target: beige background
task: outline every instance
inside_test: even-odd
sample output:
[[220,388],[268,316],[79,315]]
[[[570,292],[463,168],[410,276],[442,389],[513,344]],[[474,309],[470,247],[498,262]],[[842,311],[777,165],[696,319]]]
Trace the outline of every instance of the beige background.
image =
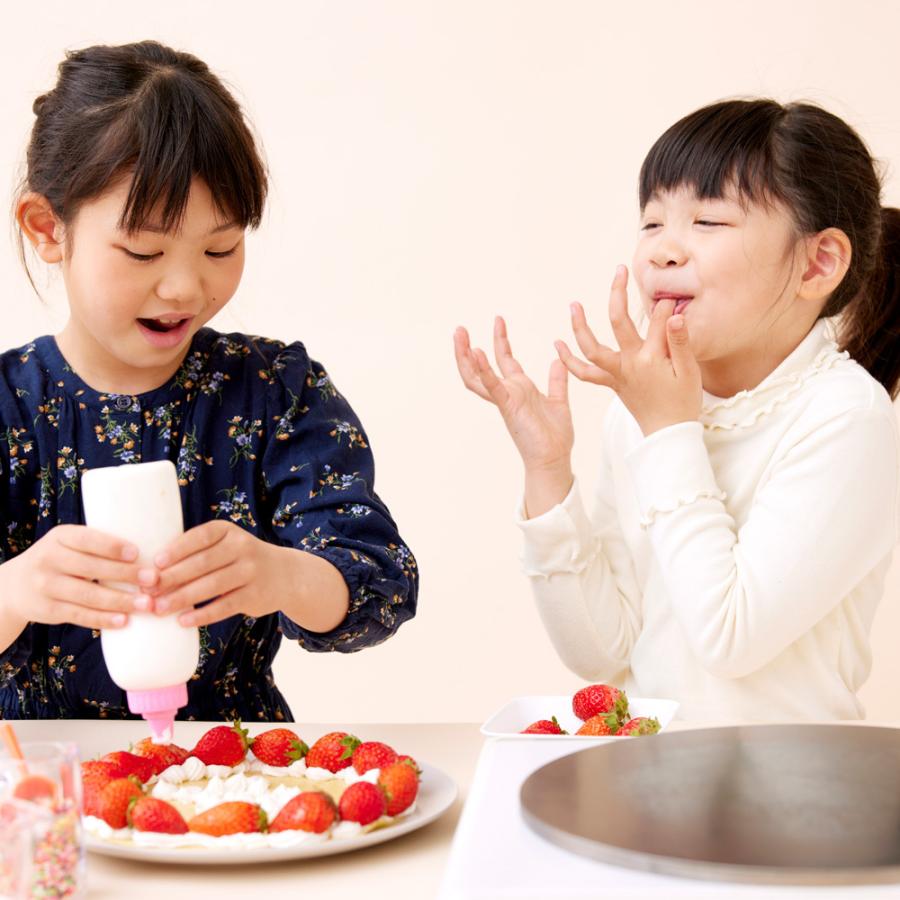
[[[519,540],[511,518],[521,485],[520,464],[496,414],[459,384],[450,348],[453,327],[465,322],[483,345],[496,312],[507,315],[514,345],[527,369],[544,384],[554,337],[568,336],[567,305],[582,299],[604,334],[607,289],[616,262],[630,262],[637,226],[636,178],[651,142],[674,120],[701,105],[727,96],[760,94],[818,101],[856,126],[888,168],[886,201],[900,204],[900,186],[890,166],[900,160],[900,127],[895,88],[900,6],[881,2],[719,2],[615,4],[468,0],[461,2],[299,3],[171,2],[134,4],[52,1],[5,11],[0,64],[0,169],[10,196],[23,157],[34,96],[52,86],[64,49],[153,38],[196,53],[235,88],[262,138],[272,173],[271,202],[263,228],[249,240],[247,271],[238,294],[214,325],[303,341],[323,361],[366,425],[378,462],[378,491],[389,504],[423,572],[419,615],[385,645],[352,655],[312,655],[285,646],[276,665],[278,678],[300,721],[479,720],[517,694],[572,692],[580,682],[558,662],[539,622],[518,564]],[[3,287],[0,345],[5,348],[62,326],[65,306],[57,281],[47,281],[45,306],[31,293],[11,241],[0,242],[0,277]],[[898,718],[900,562],[895,562],[874,630],[875,669],[863,693],[871,718]],[[572,389],[577,432],[576,469],[592,485],[594,452],[608,393],[579,384]]]

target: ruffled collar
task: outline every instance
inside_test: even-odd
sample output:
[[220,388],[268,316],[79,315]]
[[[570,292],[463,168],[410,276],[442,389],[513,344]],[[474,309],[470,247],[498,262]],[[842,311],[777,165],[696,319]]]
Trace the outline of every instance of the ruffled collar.
[[839,351],[835,338],[833,323],[830,319],[819,319],[798,346],[757,386],[748,390],[742,390],[730,397],[722,398],[703,391],[703,402],[700,420],[706,430],[730,430],[749,427],[797,392],[813,376],[830,368],[840,361],[850,357],[847,351]]

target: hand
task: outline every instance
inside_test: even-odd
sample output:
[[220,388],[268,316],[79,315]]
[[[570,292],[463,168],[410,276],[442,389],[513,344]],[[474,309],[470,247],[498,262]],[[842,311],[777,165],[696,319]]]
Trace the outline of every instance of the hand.
[[[20,620],[23,628],[29,621],[52,625],[66,623],[94,629],[121,627],[128,622],[127,612],[141,608],[137,592],[139,567],[137,563],[138,549],[124,541],[83,525],[57,525],[27,549],[0,566],[0,594],[8,612]],[[112,584],[135,584],[135,593],[113,588]]]
[[599,343],[587,323],[581,304],[572,304],[572,322],[577,344],[589,362],[585,362],[574,355],[563,341],[556,341],[555,346],[562,362],[580,380],[612,388],[635,418],[645,436],[670,425],[699,419],[702,406],[702,385],[700,369],[690,345],[686,320],[683,315],[672,316],[676,301],[667,298],[657,302],[651,316],[647,339],[642,340],[627,311],[627,268],[620,266],[613,281],[609,306],[610,321],[620,348],[620,353]]
[[548,470],[569,465],[574,439],[574,432],[567,390],[567,370],[557,359],[551,365],[547,395],[542,394],[512,355],[504,320],[497,316],[494,327],[494,355],[502,377],[496,375],[482,349],[470,349],[468,333],[465,328],[459,327],[454,334],[456,362],[463,381],[468,389],[497,407],[520,454],[527,470]]
[[[229,521],[214,520],[188,530],[156,557],[158,577],[151,590],[153,611],[159,614],[183,613],[178,620],[184,626],[200,626],[219,621],[239,613],[256,617],[278,610],[283,581],[278,575],[284,570],[280,563],[280,555],[285,549],[257,538],[244,529]],[[216,598],[201,609],[193,610],[194,605]]]

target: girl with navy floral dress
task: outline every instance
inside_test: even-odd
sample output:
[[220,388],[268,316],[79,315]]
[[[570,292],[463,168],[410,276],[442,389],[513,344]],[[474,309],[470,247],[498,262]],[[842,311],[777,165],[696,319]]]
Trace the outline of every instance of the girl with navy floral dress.
[[[27,175],[16,204],[18,229],[44,262],[61,267],[71,316],[58,336],[44,336],[0,356],[0,713],[4,718],[130,717],[124,694],[108,676],[100,648],[100,629],[122,627],[131,613],[176,614],[184,625],[200,627],[202,655],[180,718],[291,720],[291,712],[274,682],[271,667],[283,635],[309,650],[352,652],[385,640],[416,612],[417,565],[374,487],[373,459],[364,428],[323,367],[299,344],[215,331],[204,324],[234,295],[243,269],[243,231],[259,225],[266,195],[266,172],[238,105],[202,61],[155,42],[115,47],[98,46],[67,54],[54,89],[36,100]],[[146,568],[137,565],[137,548],[83,525],[80,478],[87,469],[167,459],[177,466],[186,532]]]

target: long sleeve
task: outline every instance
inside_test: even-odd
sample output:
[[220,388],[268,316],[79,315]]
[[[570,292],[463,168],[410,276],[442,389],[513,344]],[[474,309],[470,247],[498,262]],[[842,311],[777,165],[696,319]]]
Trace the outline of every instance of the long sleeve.
[[524,519],[524,504],[520,505],[516,520],[524,535],[523,568],[530,581],[540,616],[558,654],[567,667],[588,680],[617,680],[628,666],[632,648],[641,628],[641,592],[635,573],[630,551],[622,535],[614,498],[614,488],[606,449],[610,418],[605,421],[595,505],[590,519],[584,508],[577,479],[567,497],[554,508],[533,519]]
[[626,456],[636,491],[642,526],[647,530],[672,609],[696,661],[714,677],[738,679],[765,666],[830,613],[892,549],[897,539],[897,435],[890,414],[878,409],[856,408],[836,415],[796,441],[772,463],[770,474],[758,487],[740,529],[724,504],[698,422],[683,423],[662,429],[640,442]]
[[415,614],[418,582],[417,562],[401,538],[387,508],[374,492],[374,460],[363,427],[345,399],[339,394],[322,366],[308,357],[302,345],[295,342],[281,351],[273,366],[268,403],[273,432],[264,453],[263,466],[270,518],[268,532],[280,543],[322,556],[338,568],[349,586],[350,602],[348,614],[338,627],[326,633],[309,632],[282,614],[279,619],[284,635],[310,650],[352,652],[384,641]]
[[[6,536],[16,530],[17,523],[9,521],[8,481],[12,477],[9,454],[9,425],[0,420],[0,529],[0,565],[5,564],[8,559]],[[27,662],[32,649],[32,627],[30,623],[21,634],[6,648],[0,648],[0,688],[11,682]]]

